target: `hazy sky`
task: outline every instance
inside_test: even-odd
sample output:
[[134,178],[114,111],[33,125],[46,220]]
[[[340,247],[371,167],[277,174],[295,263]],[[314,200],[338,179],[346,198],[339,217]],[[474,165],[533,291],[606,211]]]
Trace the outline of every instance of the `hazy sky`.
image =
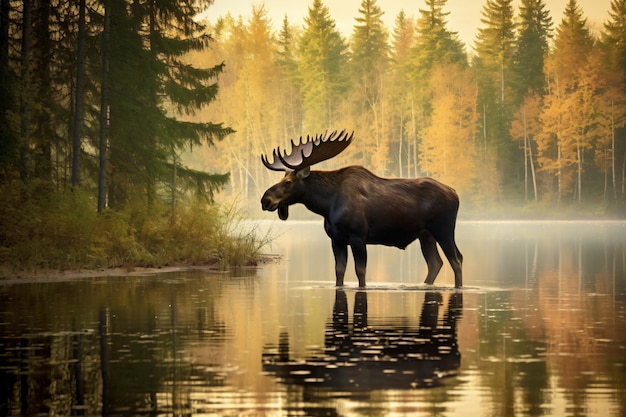
[[[308,9],[312,4],[314,0],[215,0],[214,4],[208,8],[207,15],[209,21],[214,21],[217,17],[226,15],[229,11],[234,17],[241,16],[245,19],[251,15],[252,6],[264,4],[275,30],[279,29],[286,14],[292,24],[302,24],[304,18],[308,13]],[[448,0],[446,10],[451,13],[448,17],[448,28],[459,33],[462,40],[472,45],[476,35],[477,28],[481,26],[482,9],[487,0]],[[338,29],[347,37],[351,34],[362,0],[324,0],[324,4],[329,8],[331,16],[335,21]],[[403,8],[407,16],[419,17],[419,8],[424,8],[425,4],[424,0],[378,0],[377,4],[385,12],[383,18],[389,30],[393,29],[395,18]],[[608,17],[608,11],[610,7],[610,0],[577,0],[592,29],[600,29],[602,24]],[[568,0],[545,0],[545,4],[550,11],[555,27],[561,21],[564,8]],[[517,11],[520,0],[514,0],[513,4]]]

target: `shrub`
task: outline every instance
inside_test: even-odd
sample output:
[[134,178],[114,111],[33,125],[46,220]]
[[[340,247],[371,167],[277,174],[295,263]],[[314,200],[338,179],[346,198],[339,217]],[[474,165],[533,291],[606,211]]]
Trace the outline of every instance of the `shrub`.
[[168,205],[156,201],[149,207],[140,200],[132,201],[119,211],[107,210],[99,215],[95,210],[95,200],[77,188],[61,194],[49,184],[34,181],[26,185],[19,183],[0,186],[0,264],[5,275],[20,270],[33,272],[45,269],[84,269],[113,267],[160,266],[179,264],[208,264],[223,268],[252,264],[260,249],[267,241],[267,237],[258,237],[255,228],[246,228],[237,216],[234,207],[225,207],[195,198],[180,202],[175,213],[168,212]]

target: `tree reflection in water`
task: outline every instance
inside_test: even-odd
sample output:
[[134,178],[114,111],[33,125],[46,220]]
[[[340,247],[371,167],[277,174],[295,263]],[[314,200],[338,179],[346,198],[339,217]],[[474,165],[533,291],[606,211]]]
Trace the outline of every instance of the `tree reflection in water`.
[[347,390],[399,389],[431,387],[440,385],[443,378],[456,375],[460,366],[461,355],[459,351],[457,337],[457,324],[462,316],[463,294],[457,291],[451,295],[442,321],[438,320],[443,298],[440,292],[426,292],[421,312],[419,325],[416,329],[392,323],[384,323],[368,326],[367,292],[361,291],[355,293],[353,322],[350,326],[347,297],[344,290],[337,290],[332,317],[325,330],[325,346],[322,354],[310,356],[304,360],[290,359],[289,337],[285,331],[280,334],[278,346],[263,355],[263,369],[286,384],[292,384],[320,386],[342,391]]

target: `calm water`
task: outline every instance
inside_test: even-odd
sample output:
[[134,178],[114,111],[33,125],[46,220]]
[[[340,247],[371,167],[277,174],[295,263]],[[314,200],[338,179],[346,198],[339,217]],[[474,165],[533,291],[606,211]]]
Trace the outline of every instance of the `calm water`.
[[0,282],[0,415],[377,416],[423,415],[458,416],[626,416],[626,223],[459,223],[458,244],[465,257],[464,274],[467,289],[454,291],[452,271],[447,264],[432,289],[421,285],[427,271],[416,243],[406,251],[370,246],[367,291],[358,291],[350,259],[346,290],[335,290],[331,247],[319,222],[266,223],[278,238],[267,251],[282,255],[282,261],[225,275],[198,270],[141,277],[97,278],[63,282]]

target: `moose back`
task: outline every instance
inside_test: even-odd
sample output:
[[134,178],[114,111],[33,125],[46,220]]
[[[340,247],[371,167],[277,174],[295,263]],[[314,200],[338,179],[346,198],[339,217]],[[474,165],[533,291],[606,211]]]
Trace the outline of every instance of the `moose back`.
[[311,171],[310,166],[336,156],[352,142],[353,135],[342,131],[316,136],[292,145],[291,153],[281,153],[280,148],[273,150],[273,163],[262,155],[262,162],[268,169],[286,172],[282,180],[268,189],[261,199],[262,210],[277,211],[279,218],[285,221],[288,217],[290,204],[303,203],[306,208],[324,218],[324,228],[331,240],[335,261],[336,285],[343,286],[349,245],[353,255],[359,287],[366,287],[367,244],[380,244],[404,249],[417,238],[428,267],[425,283],[433,284],[443,264],[437,248],[438,243],[454,271],[455,287],[462,287],[462,256],[455,242],[455,228],[459,202],[458,196],[454,189],[431,178],[403,179],[392,179],[380,178],[361,166],[351,166],[332,171]]

